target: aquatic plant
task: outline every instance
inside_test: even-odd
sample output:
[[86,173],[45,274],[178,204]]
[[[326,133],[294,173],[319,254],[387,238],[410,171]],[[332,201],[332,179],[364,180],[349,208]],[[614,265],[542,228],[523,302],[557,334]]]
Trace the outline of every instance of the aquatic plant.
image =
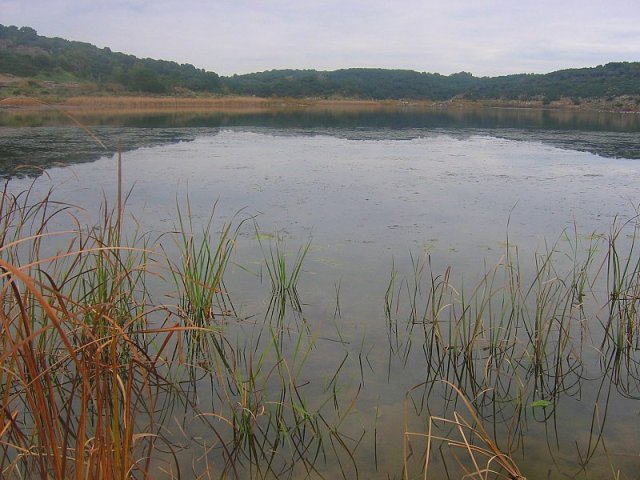
[[[124,248],[79,240],[81,232],[66,232],[73,239],[67,248],[46,258],[37,258],[41,243],[54,236],[46,230],[51,217],[44,216],[36,234],[19,240],[20,251],[16,250],[17,243],[2,244],[0,264],[2,281],[0,319],[2,331],[0,362],[0,393],[3,407],[0,412],[0,471],[3,477],[80,478],[124,478],[150,471],[150,453],[163,438],[153,420],[157,398],[168,386],[155,359],[149,356],[146,347],[150,337],[174,336],[179,330],[170,328],[150,328],[136,307],[125,318],[122,311],[111,306],[129,304],[129,285],[108,289],[98,286],[88,294],[79,278],[87,277],[96,278],[96,266],[86,258]],[[8,238],[27,227],[25,211],[46,211],[47,203],[28,204],[28,195],[13,198],[5,190],[0,215],[5,219],[15,219],[18,223],[5,222],[1,237]],[[111,282],[128,282],[135,273],[132,269],[129,274],[111,278]],[[127,292],[125,300],[118,297]]]
[[[447,447],[456,461],[461,473],[446,472],[447,478],[475,478],[479,479],[502,478],[513,480],[526,480],[509,453],[503,452],[485,426],[471,400],[464,395],[454,384],[447,384],[455,393],[463,403],[467,411],[468,417],[457,411],[453,411],[452,418],[429,416],[427,433],[408,431],[408,399],[405,399],[405,423],[404,446],[405,457],[404,478],[409,479],[409,470],[408,459],[412,450],[410,442],[413,437],[426,438],[426,450],[424,456],[423,474],[425,479],[429,477],[429,468],[434,444],[442,443]],[[443,429],[445,433],[437,433]]]
[[[386,383],[403,392],[406,380],[393,363],[421,382],[407,394],[405,402],[405,458],[398,453],[398,472],[385,465],[377,472],[384,408],[369,388],[383,377],[367,357],[380,346],[376,331],[360,332],[350,328],[349,304],[341,304],[340,295],[351,287],[347,282],[335,284],[334,320],[309,316],[298,295],[311,243],[307,242],[291,254],[280,236],[266,245],[265,237],[257,234],[266,279],[259,314],[238,315],[224,282],[228,266],[243,262],[232,257],[243,223],[235,217],[216,230],[213,211],[201,223],[189,203],[178,209],[176,230],[152,239],[126,213],[126,195],[111,209],[104,198],[97,224],[82,225],[77,207],[55,202],[50,191],[38,200],[31,191],[12,195],[5,186],[0,203],[0,476],[8,478],[125,478],[178,477],[187,473],[210,478],[354,477],[376,474],[411,474],[410,469],[433,475],[438,451],[441,460],[471,478],[521,478],[520,464],[529,431],[542,424],[551,445],[564,434],[555,427],[566,402],[580,397],[592,376],[598,383],[589,431],[576,444],[576,464],[585,471],[611,447],[606,425],[611,395],[638,399],[638,262],[635,219],[614,224],[609,236],[580,237],[575,229],[527,259],[509,239],[498,262],[471,279],[448,268],[436,272],[431,257],[410,257],[409,275],[402,276],[394,261],[380,312],[380,328],[386,323],[388,350]],[[599,371],[587,362],[595,356],[601,363]]]
[[237,236],[243,221],[234,226],[232,221],[222,226],[220,236],[215,239],[211,236],[216,206],[215,202],[208,220],[199,232],[194,232],[194,222],[190,202],[187,196],[185,213],[178,205],[177,210],[178,225],[175,234],[180,255],[179,263],[167,258],[175,285],[178,290],[183,315],[199,328],[209,326],[216,316],[216,307],[221,315],[225,312],[228,296],[223,281],[224,273],[230,259]]
[[297,286],[302,270],[302,265],[311,245],[310,240],[304,245],[299,248],[293,260],[291,262],[286,258],[290,255],[286,251],[286,244],[282,235],[278,234],[273,237],[273,241],[270,238],[268,252],[264,247],[263,242],[264,235],[261,235],[256,226],[256,237],[259,243],[265,259],[265,266],[270,281],[273,294],[282,297],[289,295],[293,297],[297,297]]

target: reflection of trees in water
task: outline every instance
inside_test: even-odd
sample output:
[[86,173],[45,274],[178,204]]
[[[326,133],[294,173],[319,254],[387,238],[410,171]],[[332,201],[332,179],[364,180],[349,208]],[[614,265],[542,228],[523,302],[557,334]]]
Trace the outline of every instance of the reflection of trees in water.
[[199,133],[210,135],[225,127],[269,129],[271,135],[329,135],[354,140],[379,139],[413,139],[432,133],[445,134],[464,139],[471,135],[487,135],[519,141],[535,141],[566,149],[584,151],[611,158],[640,158],[640,147],[635,137],[640,129],[640,116],[631,114],[494,108],[476,109],[425,109],[419,108],[321,109],[316,107],[311,109],[299,108],[243,113],[205,112],[186,112],[92,115],[78,115],[78,120],[85,125],[102,125],[94,129],[108,148],[106,152],[66,117],[56,112],[6,112],[0,116],[0,126],[17,128],[0,129],[0,175],[34,174],[53,165],[89,162],[116,151],[119,145],[124,152],[138,148],[192,140]]
[[93,130],[107,148],[105,149],[79,127],[44,127],[42,128],[27,128],[0,130],[0,176],[8,177],[17,176],[39,176],[44,169],[59,166],[92,162],[104,156],[112,156],[119,149],[124,152],[134,150],[141,147],[147,147],[194,140],[193,132],[162,129],[141,129],[98,127]]

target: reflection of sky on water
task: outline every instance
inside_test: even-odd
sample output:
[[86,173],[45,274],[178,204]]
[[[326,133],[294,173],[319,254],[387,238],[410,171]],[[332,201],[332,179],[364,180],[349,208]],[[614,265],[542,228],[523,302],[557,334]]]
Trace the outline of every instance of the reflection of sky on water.
[[[486,109],[470,110],[456,109],[426,110],[409,108],[402,111],[395,109],[366,111],[304,110],[286,110],[239,114],[202,112],[99,116],[78,114],[78,121],[92,127],[111,153],[119,149],[126,151],[142,147],[190,140],[199,135],[212,135],[221,128],[240,129],[285,136],[306,136],[325,135],[355,140],[407,140],[440,133],[464,140],[470,136],[485,135],[514,140],[539,142],[566,149],[590,152],[604,157],[640,159],[640,147],[636,137],[640,129],[640,115],[591,112],[551,111],[518,109]],[[67,164],[92,161],[105,154],[104,150],[68,118],[54,112],[24,112],[0,111],[0,175],[33,174],[40,168],[62,163]]]
[[[333,314],[336,300],[336,284],[340,283],[341,335],[353,342],[346,347],[336,342],[318,342],[319,355],[309,357],[306,371],[320,374],[342,358],[345,347],[355,359],[363,347],[367,353],[366,387],[361,394],[359,408],[368,413],[381,406],[380,432],[393,437],[402,434],[402,402],[405,391],[425,378],[418,346],[411,355],[412,368],[405,368],[398,359],[388,360],[382,301],[393,261],[400,272],[410,272],[410,256],[430,252],[436,273],[451,265],[469,284],[486,265],[493,266],[503,253],[508,223],[510,241],[518,244],[524,269],[534,253],[557,241],[564,229],[572,229],[575,222],[581,234],[607,233],[615,215],[633,215],[640,173],[635,163],[554,146],[539,136],[554,136],[554,132],[510,131],[497,136],[486,131],[366,129],[339,131],[325,129],[301,130],[250,127],[213,129],[105,129],[98,132],[123,136],[132,148],[123,154],[125,186],[134,188],[128,205],[143,231],[157,234],[171,230],[176,225],[176,201],[184,201],[187,191],[196,223],[205,221],[217,199],[216,220],[228,220],[241,209],[240,218],[255,217],[262,232],[283,234],[291,251],[311,237],[312,245],[300,286],[306,317],[323,338],[337,338],[329,317]],[[96,210],[104,190],[110,199],[115,193],[115,157],[111,155],[67,168],[53,168],[36,181],[36,190],[43,193],[53,184],[57,198],[87,208],[87,217]],[[558,420],[570,422],[573,430],[559,429],[562,443],[573,447],[574,435],[583,446],[589,441],[584,425],[589,422],[600,379],[570,391],[558,408]],[[228,290],[239,293],[239,313],[250,317],[264,307],[260,285],[241,268],[232,267]],[[249,221],[240,238],[236,263],[251,269],[261,257]],[[633,402],[614,395],[615,412],[610,415],[608,431],[627,421]],[[546,426],[532,415],[528,435],[547,435]],[[32,180],[18,177],[10,183],[10,191],[20,191]],[[531,450],[531,459],[548,459],[547,445]],[[603,143],[635,134],[593,134]],[[560,144],[568,140],[587,133],[557,133]],[[33,131],[44,147],[48,133],[45,128]],[[321,388],[312,382],[307,391],[323,395]],[[344,376],[357,378],[360,374],[357,366]],[[22,141],[28,142],[27,131],[20,131]]]
[[[174,228],[176,199],[188,191],[193,210],[206,217],[214,202],[219,198],[218,215],[226,219],[242,208],[241,216],[254,216],[265,232],[284,232],[298,243],[311,236],[321,258],[330,257],[334,275],[345,275],[358,284],[362,267],[372,273],[379,286],[386,282],[391,257],[404,260],[410,252],[430,252],[440,265],[481,266],[484,259],[493,262],[502,254],[508,224],[510,238],[531,252],[544,248],[545,242],[555,242],[565,228],[572,228],[575,221],[583,234],[606,233],[614,216],[632,214],[640,175],[633,161],[608,159],[586,153],[554,148],[544,143],[510,140],[477,134],[461,136],[447,132],[422,132],[422,136],[399,141],[384,131],[377,137],[368,131],[366,140],[323,135],[293,135],[291,131],[226,129],[222,130],[192,130],[179,136],[191,141],[137,149],[123,154],[125,184],[134,188],[129,207],[135,210],[145,207],[138,219],[145,230],[164,231]],[[105,157],[96,162],[47,171],[52,180],[41,179],[42,185],[66,183],[57,192],[64,200],[87,207],[101,199],[100,189],[114,192],[115,157]],[[29,184],[25,179],[13,181],[16,186]],[[320,272],[329,266],[317,265]]]
[[[318,248],[328,249],[333,262],[375,269],[388,267],[389,256],[403,257],[410,251],[427,251],[447,258],[445,264],[480,264],[483,258],[495,259],[501,254],[508,221],[510,238],[533,251],[558,238],[564,228],[571,228],[574,221],[584,233],[606,232],[615,214],[631,214],[637,191],[639,173],[634,161],[610,159],[554,147],[538,141],[514,141],[477,132],[439,131],[435,132],[377,131],[342,131],[338,137],[315,132],[314,136],[295,134],[296,130],[254,129],[176,129],[121,129],[112,131],[110,141],[121,138],[124,145],[146,144],[151,145],[123,153],[125,185],[135,186],[130,205],[135,208],[145,205],[145,214],[139,219],[146,229],[161,231],[174,227],[176,196],[188,191],[194,212],[208,212],[215,199],[220,199],[218,213],[227,216],[242,208],[244,215],[255,216],[264,231],[286,231],[299,242],[311,235]],[[113,191],[116,159],[110,155],[92,163],[47,171],[53,180],[42,179],[42,184],[67,182],[57,192],[67,201],[85,206],[102,188]],[[91,144],[91,140],[65,128],[57,146]],[[56,136],[59,130],[36,129],[36,149],[45,148],[49,134]],[[20,131],[20,143],[27,143],[29,129]],[[347,276],[355,268],[344,266]]]

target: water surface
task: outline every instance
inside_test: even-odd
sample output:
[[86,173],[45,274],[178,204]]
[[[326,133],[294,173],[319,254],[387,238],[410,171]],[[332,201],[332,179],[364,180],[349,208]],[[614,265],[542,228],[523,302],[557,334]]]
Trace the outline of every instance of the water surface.
[[[205,222],[215,204],[217,224],[245,219],[227,285],[236,308],[236,322],[229,327],[229,336],[260,344],[259,326],[269,308],[270,293],[263,264],[265,243],[280,237],[291,258],[299,247],[311,242],[298,289],[301,308],[287,307],[287,320],[303,333],[311,351],[298,378],[310,405],[334,404],[333,415],[349,414],[340,427],[344,448],[326,450],[345,462],[341,471],[330,457],[320,470],[329,477],[358,475],[364,478],[400,478],[403,466],[402,442],[404,429],[425,432],[428,414],[444,415],[452,413],[451,392],[437,378],[454,381],[469,394],[475,390],[482,414],[504,444],[513,439],[514,457],[529,478],[602,478],[613,464],[627,473],[637,466],[637,429],[631,429],[638,411],[634,352],[624,369],[610,370],[599,343],[579,340],[599,327],[595,318],[580,320],[587,330],[570,333],[577,348],[556,361],[556,369],[538,376],[522,366],[507,375],[510,384],[484,404],[487,384],[497,393],[505,378],[487,367],[487,355],[474,356],[472,369],[454,348],[440,355],[436,366],[424,335],[411,329],[405,303],[412,281],[418,261],[429,262],[438,275],[451,265],[456,286],[476,284],[490,267],[503,261],[507,243],[518,248],[523,276],[534,275],[535,256],[557,248],[565,257],[610,231],[614,223],[636,216],[640,178],[639,116],[491,110],[468,112],[281,113],[238,116],[213,115],[136,117],[95,123],[94,130],[107,146],[106,152],[81,129],[66,125],[25,127],[14,119],[14,126],[0,126],[0,155],[9,190],[17,193],[35,181],[35,192],[43,194],[53,187],[55,198],[83,207],[87,222],[94,218],[103,198],[115,198],[116,149],[122,150],[124,184],[132,190],[127,207],[138,228],[155,238],[176,228],[176,206],[189,200],[196,224]],[[385,293],[396,270],[397,309],[391,318],[385,314]],[[294,356],[300,338],[290,332],[284,350]],[[209,426],[191,424],[193,438],[210,436]],[[200,393],[202,405],[216,405],[216,393]],[[405,425],[405,397],[411,391],[410,425]],[[533,400],[550,399],[553,408],[531,407]],[[180,456],[187,465],[194,454],[187,447]],[[408,463],[419,469],[420,453]],[[263,238],[262,251],[255,237]]]

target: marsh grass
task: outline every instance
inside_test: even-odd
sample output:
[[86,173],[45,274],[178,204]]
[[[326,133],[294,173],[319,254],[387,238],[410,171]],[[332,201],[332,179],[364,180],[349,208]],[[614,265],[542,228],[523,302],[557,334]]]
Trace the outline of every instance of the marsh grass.
[[277,234],[272,241],[270,238],[268,250],[264,247],[263,241],[264,235],[261,235],[256,226],[256,237],[259,243],[265,259],[265,265],[273,294],[282,297],[288,296],[293,298],[297,297],[297,288],[302,269],[303,262],[309,251],[311,244],[310,240],[304,245],[299,248],[294,258],[291,260],[291,254],[286,251],[286,244],[282,235]]
[[[215,206],[202,224],[189,202],[177,208],[176,231],[151,239],[126,212],[127,195],[120,194],[113,209],[104,197],[96,225],[82,225],[77,207],[54,201],[51,191],[37,199],[33,190],[12,195],[6,185],[0,199],[0,398],[0,476],[8,478],[130,478],[183,477],[188,463],[194,476],[206,478],[356,478],[363,469],[361,450],[372,434],[377,469],[379,406],[371,428],[357,424],[365,416],[358,403],[366,381],[363,365],[373,348],[362,336],[349,348],[352,337],[340,331],[340,293],[350,286],[338,283],[333,323],[340,346],[319,362],[326,331],[309,321],[298,291],[311,242],[290,251],[280,235],[266,242],[256,229],[266,287],[265,316],[239,317],[223,280],[245,221],[236,217],[215,229]],[[435,450],[467,478],[523,478],[514,460],[525,451],[526,422],[542,422],[557,439],[556,415],[563,397],[579,397],[586,372],[585,359],[594,344],[602,365],[601,380],[587,443],[577,448],[581,469],[608,448],[605,432],[609,397],[615,393],[636,399],[640,371],[635,353],[639,342],[637,316],[640,267],[637,249],[637,218],[614,223],[609,236],[579,237],[576,228],[526,261],[510,240],[500,261],[473,279],[460,279],[451,268],[435,272],[430,257],[412,258],[409,275],[403,278],[394,263],[383,300],[390,357],[425,376],[405,397],[405,476],[417,468],[423,476],[432,475]],[[152,282],[169,288],[161,303],[149,286]],[[55,230],[61,215],[70,228]],[[401,383],[388,368],[387,381]]]
[[[237,236],[243,222],[239,221],[235,227],[233,221],[222,226],[218,238],[213,238],[213,223],[216,207],[215,203],[208,219],[200,231],[194,231],[194,219],[189,200],[187,196],[186,211],[177,206],[178,229],[174,232],[180,256],[178,263],[168,260],[173,280],[179,293],[179,300],[184,316],[200,328],[210,326],[218,313],[222,317],[229,309],[233,314],[224,283],[224,274],[230,259]],[[222,310],[215,312],[218,306],[223,306]]]
[[[603,351],[607,345],[620,349],[632,347],[638,342],[637,313],[640,264],[636,250],[637,218],[621,226],[614,226],[614,232],[606,239],[593,236],[585,246],[579,237],[561,237],[570,247],[562,251],[558,242],[535,254],[526,267],[534,267],[525,275],[517,247],[507,243],[506,253],[494,268],[485,268],[486,272],[471,289],[454,286],[450,267],[439,275],[432,270],[430,257],[416,260],[412,257],[412,274],[400,280],[398,272],[393,267],[385,298],[384,310],[389,330],[396,336],[404,323],[404,337],[395,339],[390,348],[396,352],[400,343],[409,346],[416,341],[413,334],[420,332],[420,343],[426,346],[426,356],[433,357],[452,351],[471,356],[484,351],[493,363],[507,357],[530,369],[538,377],[543,377],[565,357],[577,355],[581,350],[581,340],[586,335],[595,335],[592,319],[602,326],[600,346]],[[618,241],[622,235],[628,235],[625,242]]]
[[[609,301],[609,314],[604,325],[605,334],[602,343],[602,349],[609,343],[619,353],[631,350],[637,350],[639,345],[638,330],[638,308],[640,304],[640,259],[637,242],[640,225],[636,217],[620,225],[615,221],[608,239],[608,254],[606,260],[607,285]],[[629,245],[626,251],[620,251],[620,238],[624,234]]]
[[445,469],[447,478],[491,479],[526,480],[513,460],[509,452],[503,452],[498,445],[492,435],[486,428],[472,401],[468,398],[453,384],[447,385],[459,399],[465,408],[466,414],[461,413],[456,409],[450,418],[442,417],[433,415],[429,416],[427,433],[408,431],[408,397],[405,401],[405,423],[404,446],[405,457],[404,468],[404,478],[408,480],[410,476],[409,458],[413,455],[411,440],[416,438],[425,440],[426,444],[422,470],[424,478],[429,478],[429,469],[434,448],[438,445],[442,456],[446,455],[442,448],[445,447],[454,461],[456,469],[450,467]]
[[150,472],[149,453],[162,438],[153,420],[157,398],[167,385],[154,360],[145,352],[145,337],[174,336],[175,330],[150,328],[135,307],[125,316],[122,306],[131,304],[131,296],[122,297],[123,292],[130,292],[133,270],[127,275],[108,276],[116,264],[119,272],[123,266],[113,253],[127,248],[108,245],[100,239],[67,232],[72,239],[65,250],[46,258],[38,258],[41,241],[48,241],[47,223],[51,217],[46,214],[48,200],[29,204],[29,195],[13,197],[5,190],[2,201],[3,238],[10,238],[30,227],[30,217],[23,212],[38,212],[41,223],[34,234],[2,246],[2,275],[1,308],[2,344],[0,384],[3,406],[0,415],[3,435],[0,439],[0,471],[3,477],[80,478],[128,478]]
[[[321,476],[318,464],[339,455],[347,479],[348,463],[354,464],[349,442],[337,428],[350,409],[335,411],[336,392],[327,392],[325,398],[308,398],[299,379],[318,339],[298,318],[285,328],[286,309],[281,320],[242,328],[267,329],[254,346],[247,342],[254,336],[239,337],[234,344],[225,331],[224,322],[244,323],[233,315],[223,278],[241,224],[225,226],[215,239],[212,230],[213,213],[201,231],[196,231],[188,202],[185,214],[179,208],[178,255],[174,260],[150,248],[158,242],[122,224],[126,198],[112,210],[104,199],[97,226],[82,227],[73,206],[53,203],[48,193],[43,200],[33,199],[30,191],[14,196],[5,189],[0,200],[0,263],[2,286],[0,293],[0,398],[0,475],[4,478],[154,478],[161,472],[178,478],[184,465],[177,461],[176,433],[167,430],[179,405],[191,412],[192,422],[204,423],[211,439],[204,443],[183,432],[191,447],[201,445],[205,462],[198,474],[218,478],[250,476],[282,478],[300,470]],[[163,261],[177,292],[178,305],[158,304],[146,284],[163,280],[157,267]],[[286,267],[287,282],[283,291],[291,307],[300,303],[293,300],[305,248],[291,271]],[[49,220],[68,213],[67,221],[76,227],[65,231],[49,231]],[[198,392],[206,378],[213,389],[210,407],[198,401]],[[55,253],[42,257],[42,244],[55,242]]]
[[[612,388],[631,398],[637,398],[638,293],[640,274],[637,246],[638,217],[622,222],[614,222],[610,235],[579,236],[576,227],[525,263],[517,246],[507,241],[504,257],[469,288],[459,279],[454,286],[454,274],[449,268],[440,274],[433,271],[429,256],[417,260],[412,257],[410,274],[403,278],[393,265],[384,303],[390,353],[404,365],[415,363],[418,356],[424,357],[425,382],[413,389],[407,401],[415,421],[429,415],[429,432],[436,423],[448,427],[449,432],[416,434],[423,439],[436,439],[465,453],[470,464],[462,463],[466,478],[517,478],[507,467],[496,468],[501,458],[488,440],[479,420],[492,426],[494,440],[500,431],[510,459],[516,445],[525,451],[523,432],[530,420],[548,425],[549,442],[559,443],[557,411],[562,398],[578,396],[591,376],[604,379],[597,395],[588,445],[580,448],[578,463],[587,471],[587,466],[606,446],[604,428]],[[469,398],[474,399],[471,419],[457,410],[458,402],[469,408]],[[444,408],[432,406],[434,396],[447,398]],[[438,385],[443,380],[457,393],[453,397]],[[475,448],[469,438],[479,439],[484,446]],[[602,371],[593,371],[594,356]],[[427,459],[432,453],[430,443],[425,448]]]
[[[256,237],[264,260],[263,263],[271,289],[271,298],[265,315],[270,321],[279,324],[276,328],[282,331],[282,324],[288,310],[292,310],[295,318],[299,319],[301,324],[305,322],[302,314],[302,305],[298,291],[298,283],[303,270],[303,264],[311,246],[311,239],[299,247],[295,256],[288,252],[284,238],[279,232],[275,236],[262,234],[256,224],[255,227]],[[268,249],[264,244],[268,240]]]

